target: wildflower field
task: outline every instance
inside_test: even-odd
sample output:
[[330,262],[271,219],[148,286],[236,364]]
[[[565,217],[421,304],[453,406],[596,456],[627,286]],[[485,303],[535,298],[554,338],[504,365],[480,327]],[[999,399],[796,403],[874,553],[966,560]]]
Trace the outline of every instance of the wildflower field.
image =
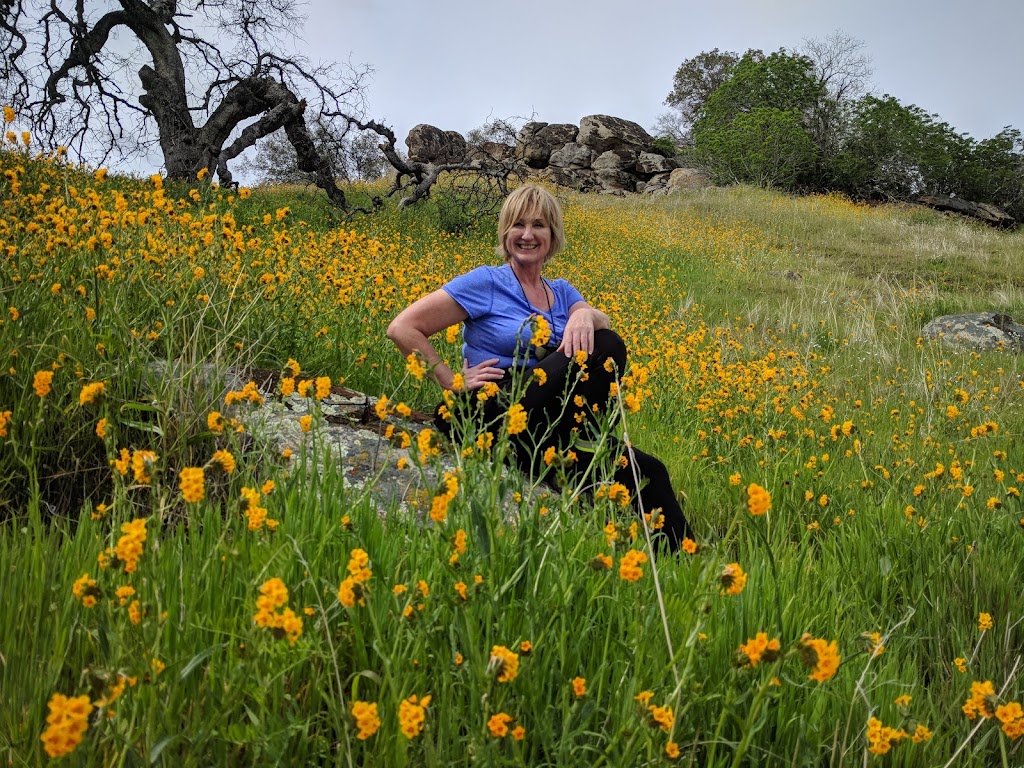
[[[13,132],[0,153],[0,630],[0,760],[9,765],[310,765],[1012,766],[1024,763],[1021,564],[1024,559],[1024,365],[1011,351],[961,352],[919,338],[922,324],[939,313],[993,309],[1024,317],[1024,233],[1000,233],[917,209],[870,208],[832,197],[793,199],[753,189],[713,189],[651,200],[564,194],[568,247],[549,267],[609,314],[631,351],[617,396],[617,430],[666,461],[697,534],[678,556],[655,556],[648,539],[658,510],[636,515],[624,490],[591,476],[591,493],[550,493],[502,467],[515,414],[448,447],[432,432],[387,431],[385,462],[411,447],[404,471],[430,485],[418,504],[379,509],[324,459],[318,411],[304,421],[305,451],[272,453],[249,418],[257,404],[294,391],[316,401],[340,383],[378,398],[375,418],[431,409],[439,394],[416,363],[395,353],[383,331],[402,306],[474,266],[493,261],[493,221],[455,235],[442,232],[431,206],[345,222],[308,192],[220,190],[203,178],[184,186],[110,176],[33,153],[30,136]],[[280,371],[273,393],[249,383],[224,393],[208,383],[229,369]],[[452,327],[437,340],[444,357],[458,365],[460,330]],[[456,468],[437,472],[443,451]]]

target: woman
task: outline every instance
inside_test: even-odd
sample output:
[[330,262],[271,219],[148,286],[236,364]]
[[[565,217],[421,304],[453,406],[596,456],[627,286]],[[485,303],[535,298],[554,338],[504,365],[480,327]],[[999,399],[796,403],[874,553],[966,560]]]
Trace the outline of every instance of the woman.
[[[458,277],[404,309],[390,324],[387,333],[403,354],[422,353],[436,382],[447,391],[455,389],[456,375],[428,340],[432,335],[452,325],[465,322],[460,391],[470,392],[492,385],[506,391],[520,374],[540,369],[545,373],[531,376],[520,401],[527,414],[528,430],[514,441],[517,463],[526,472],[543,474],[546,468],[538,459],[549,445],[559,450],[572,447],[578,458],[574,471],[582,476],[594,456],[585,450],[600,432],[598,415],[604,412],[615,377],[625,373],[627,351],[620,337],[611,329],[608,316],[587,303],[577,289],[564,280],[546,280],[542,275],[544,265],[563,247],[565,240],[562,213],[558,201],[545,189],[526,183],[507,197],[499,214],[497,252],[506,259],[504,266],[482,266]],[[693,534],[677,500],[663,463],[634,447],[623,455],[632,455],[640,481],[639,496],[647,513],[660,508],[664,521],[661,530],[672,551]],[[627,457],[617,462],[614,479],[638,495],[633,470]],[[483,404],[485,423],[501,415],[508,404],[499,397],[490,397]],[[534,327],[550,327],[550,340],[543,346],[531,344]],[[544,317],[544,325],[532,318]]]

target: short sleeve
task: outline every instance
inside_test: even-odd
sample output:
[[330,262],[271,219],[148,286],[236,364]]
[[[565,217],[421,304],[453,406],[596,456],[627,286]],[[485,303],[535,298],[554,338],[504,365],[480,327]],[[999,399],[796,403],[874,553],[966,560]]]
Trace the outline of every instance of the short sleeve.
[[456,301],[466,312],[470,318],[476,319],[491,311],[494,293],[493,286],[493,279],[489,269],[484,265],[454,278],[441,288]]
[[585,300],[581,293],[571,284],[568,281],[560,280],[561,286],[559,286],[562,290],[562,295],[568,308],[570,308],[578,302],[584,302]]

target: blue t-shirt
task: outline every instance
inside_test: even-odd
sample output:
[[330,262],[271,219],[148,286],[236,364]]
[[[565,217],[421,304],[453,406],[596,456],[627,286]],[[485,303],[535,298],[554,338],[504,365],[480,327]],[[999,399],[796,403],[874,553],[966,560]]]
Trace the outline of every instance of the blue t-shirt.
[[555,297],[550,312],[546,309],[538,309],[528,302],[523,289],[509,264],[499,266],[481,266],[453,279],[442,287],[466,312],[469,318],[465,321],[463,355],[469,365],[474,366],[487,359],[498,358],[497,367],[508,368],[515,364],[530,367],[538,361],[530,354],[531,329],[529,321],[530,315],[539,314],[546,319],[552,329],[551,342],[559,344],[568,320],[570,307],[584,300],[579,291],[564,279],[545,281]]

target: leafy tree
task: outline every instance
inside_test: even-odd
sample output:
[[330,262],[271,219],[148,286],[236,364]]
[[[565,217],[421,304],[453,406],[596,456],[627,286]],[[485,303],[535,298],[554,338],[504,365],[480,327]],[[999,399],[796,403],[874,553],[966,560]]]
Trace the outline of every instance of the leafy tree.
[[856,197],[906,200],[921,194],[959,194],[959,170],[971,153],[971,141],[955,133],[947,124],[936,121],[935,116],[914,105],[903,105],[894,97],[887,95],[881,98],[868,96],[857,103],[852,120],[850,136],[836,162],[837,178],[843,190]]
[[962,172],[962,196],[970,200],[986,202],[999,206],[1019,221],[1024,221],[1024,139],[1020,130],[1007,126],[992,138],[977,142]]
[[[813,63],[808,58],[779,51],[763,58],[746,54],[735,67],[731,77],[710,95],[693,130],[696,156],[703,160],[718,178],[729,177],[736,181],[792,187],[800,181],[800,175],[811,168],[816,158],[816,150],[807,128],[808,117],[822,100],[825,89],[815,75]],[[736,157],[728,156],[731,151],[739,153]]]
[[815,159],[815,146],[803,124],[802,115],[796,110],[783,111],[772,107],[757,107],[742,113],[722,128],[703,134],[701,148],[710,160],[709,167],[719,183],[751,183],[766,187],[794,187],[801,175],[811,168]]
[[[708,99],[715,90],[729,79],[740,60],[738,53],[716,49],[698,54],[682,63],[674,75],[673,88],[664,102],[675,110],[675,119],[668,117],[664,120],[667,130],[658,129],[659,133],[681,139],[699,118]],[[749,49],[744,57],[756,60],[764,57],[760,50]],[[669,129],[674,122],[677,127]]]

